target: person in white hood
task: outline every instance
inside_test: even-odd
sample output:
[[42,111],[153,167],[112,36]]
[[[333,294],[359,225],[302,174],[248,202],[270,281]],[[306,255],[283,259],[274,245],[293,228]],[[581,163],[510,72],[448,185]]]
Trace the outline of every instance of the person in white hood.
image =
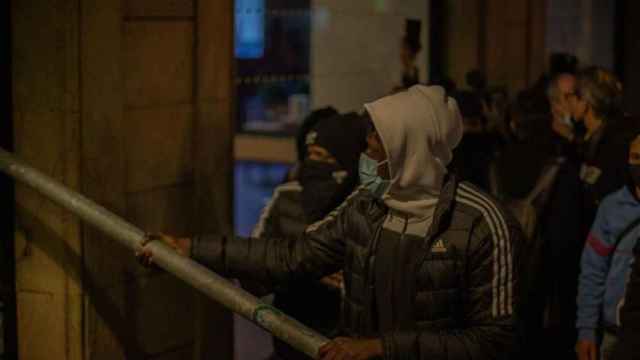
[[[362,186],[335,210],[322,220],[309,226],[300,239],[234,239],[213,235],[190,239],[177,239],[164,235],[159,237],[181,253],[192,257],[206,266],[230,276],[255,279],[274,286],[303,278],[320,278],[344,268],[345,292],[341,335],[319,349],[318,358],[326,360],[359,359],[498,359],[513,355],[518,345],[514,310],[518,304],[517,257],[520,241],[520,228],[491,198],[467,183],[460,183],[445,169],[462,135],[461,118],[455,101],[447,96],[442,88],[418,85],[364,106],[371,120],[366,149],[360,160],[360,179]],[[152,254],[144,249],[140,258],[145,263],[151,263]]]

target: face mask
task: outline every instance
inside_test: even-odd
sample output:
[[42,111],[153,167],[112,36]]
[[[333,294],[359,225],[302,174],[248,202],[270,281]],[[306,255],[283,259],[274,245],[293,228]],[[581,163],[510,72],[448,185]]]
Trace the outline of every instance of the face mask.
[[640,187],[640,164],[634,164],[636,165],[629,164],[628,166],[629,172],[631,179],[636,187]]
[[353,186],[350,184],[347,172],[341,169],[337,164],[333,164],[312,160],[306,160],[301,166],[299,180],[302,186],[302,202],[303,210],[308,221],[313,222],[320,220],[341,203],[346,197]]
[[378,162],[362,152],[359,163],[359,171],[360,181],[375,197],[380,198],[385,194],[391,184],[391,180],[386,180],[378,175],[378,167],[385,164],[388,161]]

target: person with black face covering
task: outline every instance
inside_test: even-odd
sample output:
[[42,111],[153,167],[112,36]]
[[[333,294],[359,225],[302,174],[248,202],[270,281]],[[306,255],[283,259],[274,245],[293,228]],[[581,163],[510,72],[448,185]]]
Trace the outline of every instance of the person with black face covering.
[[[617,343],[620,325],[620,309],[625,301],[625,293],[633,259],[633,250],[637,246],[640,235],[640,203],[638,195],[640,194],[640,135],[630,144],[628,160],[628,184],[605,198],[600,206],[582,255],[578,302],[577,323],[579,335],[576,347],[579,360],[603,360],[616,359],[611,355]],[[599,334],[603,334],[599,342]]]
[[[273,197],[263,211],[261,217],[252,234],[256,238],[298,238],[308,225],[322,219],[343,201],[355,188],[358,183],[358,167],[359,155],[365,148],[366,123],[361,116],[355,113],[337,115],[316,120],[304,137],[304,155],[297,169],[297,180],[285,183],[276,188]],[[338,322],[340,307],[341,276],[336,274],[325,278],[320,282],[302,281],[277,289],[274,300],[274,306],[297,319],[306,325],[328,336],[334,335]],[[274,337],[274,359],[306,359],[307,357]]]
[[334,107],[329,106],[314,110],[310,114],[306,116],[299,128],[296,135],[295,141],[297,160],[296,162],[288,172],[284,182],[292,182],[298,180],[300,168],[301,165],[307,157],[307,150],[306,139],[307,135],[320,120],[330,118],[339,115],[338,111]]

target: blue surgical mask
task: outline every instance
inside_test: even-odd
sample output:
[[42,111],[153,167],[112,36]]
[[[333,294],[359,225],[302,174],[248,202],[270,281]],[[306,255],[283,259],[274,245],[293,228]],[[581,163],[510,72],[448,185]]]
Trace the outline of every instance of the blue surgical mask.
[[364,153],[362,153],[359,162],[359,169],[360,183],[368,189],[372,194],[378,198],[381,198],[386,192],[391,184],[391,180],[386,180],[378,175],[378,167],[383,165],[388,161],[379,162],[373,159]]

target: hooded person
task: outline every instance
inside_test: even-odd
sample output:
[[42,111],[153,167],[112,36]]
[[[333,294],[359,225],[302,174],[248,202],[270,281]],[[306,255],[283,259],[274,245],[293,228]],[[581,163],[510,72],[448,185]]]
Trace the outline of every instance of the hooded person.
[[302,186],[302,202],[305,215],[309,223],[320,220],[341,203],[355,189],[359,181],[358,169],[359,155],[366,147],[366,123],[362,116],[354,112],[343,115],[333,116],[317,123],[307,135],[306,140],[309,156],[303,161],[300,171],[299,181]]
[[[517,270],[520,231],[516,223],[488,196],[468,183],[460,183],[445,169],[462,134],[461,118],[454,99],[447,97],[443,88],[418,85],[364,106],[371,120],[366,149],[359,161],[361,187],[326,217],[308,227],[299,239],[230,239],[216,234],[195,239],[177,239],[164,235],[160,239],[184,255],[189,255],[207,267],[233,277],[251,277],[275,285],[307,278],[317,279],[344,268],[344,288],[341,336],[319,348],[319,359],[498,359],[511,355],[517,343],[514,309],[518,306]],[[153,254],[144,249],[139,260],[149,264]]]
[[307,115],[302,123],[299,127],[295,137],[296,157],[297,161],[288,172],[286,176],[285,182],[292,182],[298,180],[300,167],[307,156],[307,148],[306,141],[307,135],[320,120],[330,118],[338,115],[339,114],[335,108],[328,106],[329,107],[320,108],[313,111],[308,115]]
[[[319,118],[315,115],[313,124],[306,129],[298,147],[298,153],[303,155],[299,160],[297,180],[288,182],[277,187],[272,198],[265,207],[258,222],[251,236],[258,238],[290,237],[295,238],[302,234],[306,226],[321,219],[341,203],[358,186],[358,167],[359,155],[365,148],[366,123],[362,116],[355,113],[341,115],[335,114]],[[275,291],[274,304],[277,308],[294,317],[304,324],[326,336],[334,335],[338,325],[341,299],[339,285],[340,277],[335,275],[320,282],[303,280],[280,287]],[[274,358],[290,360],[308,358],[304,355],[283,342],[274,338]],[[269,292],[250,281],[244,281],[243,286],[255,294],[260,295]],[[314,112],[318,115],[330,115],[329,109],[322,109]],[[308,311],[311,306],[315,311]]]

